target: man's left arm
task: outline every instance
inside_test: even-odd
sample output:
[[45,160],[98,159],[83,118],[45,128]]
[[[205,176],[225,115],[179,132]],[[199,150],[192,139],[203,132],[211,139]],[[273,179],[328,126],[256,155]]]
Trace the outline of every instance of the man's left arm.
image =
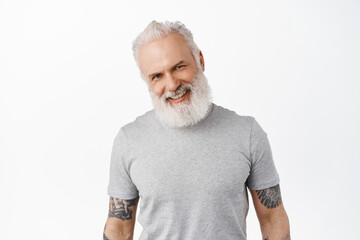
[[258,190],[250,190],[252,197],[255,209],[260,225],[262,233],[262,240],[290,240],[290,231],[289,220],[286,212],[283,205],[281,195],[280,188],[280,184],[266,189]]

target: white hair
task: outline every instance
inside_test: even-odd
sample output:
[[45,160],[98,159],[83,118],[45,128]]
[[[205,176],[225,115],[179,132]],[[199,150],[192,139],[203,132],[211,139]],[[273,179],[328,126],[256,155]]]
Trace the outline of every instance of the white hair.
[[[170,21],[160,22],[154,20],[149,23],[145,29],[141,32],[133,42],[132,48],[135,61],[140,70],[138,55],[139,49],[142,45],[154,40],[158,39],[168,34],[178,33],[183,36],[195,59],[198,69],[201,68],[199,54],[200,50],[195,43],[193,39],[193,36],[190,30],[186,28],[184,24],[179,21],[171,22]],[[145,78],[141,71],[141,76],[145,81]]]

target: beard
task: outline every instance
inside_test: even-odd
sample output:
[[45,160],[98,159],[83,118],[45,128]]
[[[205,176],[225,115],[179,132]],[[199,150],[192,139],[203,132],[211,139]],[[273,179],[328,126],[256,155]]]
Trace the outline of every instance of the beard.
[[[212,103],[212,96],[211,89],[208,83],[207,79],[202,71],[199,69],[197,75],[193,78],[192,83],[187,83],[180,85],[176,91],[170,91],[166,92],[160,97],[158,96],[149,88],[150,95],[152,100],[152,102],[156,115],[160,121],[170,127],[175,128],[184,127],[196,124],[205,117],[210,110],[210,107]],[[184,90],[189,91],[190,98],[182,101],[178,103],[171,104],[169,100],[167,100],[168,97],[172,97],[184,91]]]

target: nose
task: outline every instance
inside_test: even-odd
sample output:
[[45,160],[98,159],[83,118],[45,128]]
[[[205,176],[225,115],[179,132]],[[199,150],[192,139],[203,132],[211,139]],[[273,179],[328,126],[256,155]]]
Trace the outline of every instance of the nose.
[[177,89],[180,85],[181,84],[179,79],[178,79],[173,75],[174,74],[168,73],[166,77],[166,90],[169,91],[173,91],[177,90]]

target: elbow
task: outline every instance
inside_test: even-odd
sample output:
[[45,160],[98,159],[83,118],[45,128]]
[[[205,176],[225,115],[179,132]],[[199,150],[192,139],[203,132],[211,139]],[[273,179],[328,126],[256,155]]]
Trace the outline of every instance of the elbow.
[[105,233],[104,231],[103,238],[105,240],[133,240],[133,234],[128,233],[124,233],[114,232],[106,231]]
[[108,225],[108,223],[105,227],[103,235],[103,239],[106,240],[133,240],[133,229],[124,229],[117,226]]
[[261,227],[268,225],[272,225],[272,226],[276,225],[277,226],[281,226],[281,228],[284,228],[289,229],[290,225],[288,216],[285,210],[283,210],[283,211],[265,215],[260,217],[259,220]]

